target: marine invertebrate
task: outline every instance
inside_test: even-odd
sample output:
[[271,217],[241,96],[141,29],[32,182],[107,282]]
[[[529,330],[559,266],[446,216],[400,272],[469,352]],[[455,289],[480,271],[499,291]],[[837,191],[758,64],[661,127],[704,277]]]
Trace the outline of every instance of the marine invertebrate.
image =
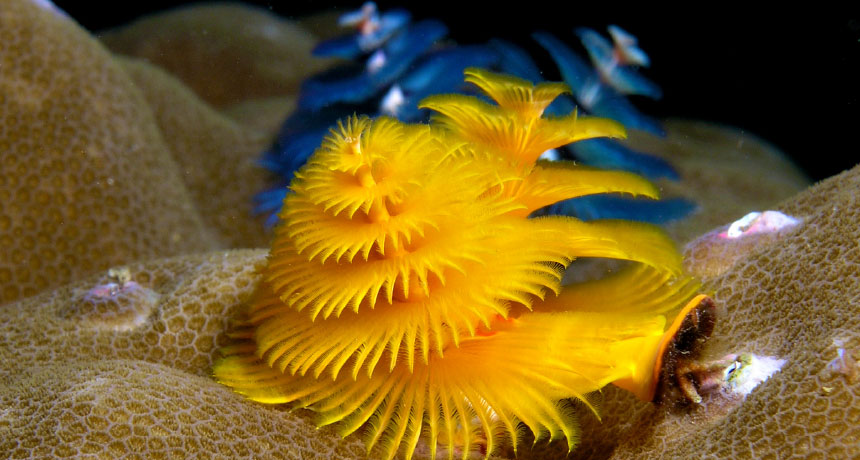
[[680,363],[674,367],[674,373],[675,383],[684,401],[699,404],[703,404],[703,395],[707,395],[714,400],[721,398],[742,400],[759,385],[781,369],[786,360],[768,356],[760,356],[750,353],[744,353],[738,354],[732,353],[713,361],[701,362],[691,360]]
[[[624,95],[638,93],[658,100],[662,94],[658,86],[635,71],[633,66],[650,64],[647,55],[637,47],[635,38],[615,26],[609,26],[614,43],[614,47],[595,31],[585,28],[578,29],[577,33],[588,52],[594,68],[556,37],[546,32],[535,32],[532,37],[550,53],[566,83],[570,85],[577,103],[588,113],[613,119],[632,129],[641,130],[656,136],[665,136],[665,131],[658,121],[638,111]],[[559,203],[546,211],[576,216],[584,219],[617,217],[657,223],[677,221],[697,209],[697,203],[685,196],[649,203],[622,197],[583,197]],[[628,170],[655,179],[665,178],[676,182],[680,177],[674,166],[664,158],[634,150],[627,146],[607,139],[593,139],[568,146],[574,158],[597,167]]]
[[[849,383],[853,383],[857,381],[860,376],[860,360],[855,359],[857,354],[856,347],[856,340],[852,340],[845,337],[833,337],[832,342],[835,349],[835,358],[829,362],[827,368],[834,374],[841,375],[845,377]],[[856,348],[852,351],[852,345]]]
[[[76,301],[60,311],[59,316],[67,320],[77,322],[88,327],[97,328],[101,327],[119,330],[132,330],[141,326],[146,322],[158,300],[158,294],[153,291],[142,286],[128,276],[118,276],[109,270],[110,281],[104,284],[100,284],[88,290],[82,295],[75,295]],[[128,273],[128,269],[124,267],[123,273]]]
[[313,54],[320,56],[330,56],[351,59],[355,58],[363,54],[377,51],[388,39],[401,30],[409,23],[411,16],[408,11],[396,9],[380,14],[374,2],[366,2],[356,11],[345,13],[338,19],[338,25],[352,27],[357,30],[355,32],[319,43],[313,50]]
[[[451,456],[479,449],[491,452],[507,437],[516,449],[523,425],[539,436],[564,437],[571,449],[577,440],[577,425],[567,398],[576,398],[591,408],[588,394],[612,382],[646,400],[653,398],[663,352],[688,313],[700,305],[696,281],[680,274],[680,258],[671,241],[654,226],[622,221],[585,222],[564,216],[527,219],[534,210],[563,199],[595,193],[618,192],[657,197],[651,183],[627,172],[601,171],[562,162],[536,162],[545,150],[586,138],[624,135],[616,121],[572,115],[545,119],[543,110],[568,87],[557,83],[533,84],[515,77],[469,68],[465,77],[495,101],[495,105],[467,95],[435,95],[421,103],[438,113],[431,125],[408,125],[389,118],[351,118],[339,125],[296,177],[286,201],[259,294],[213,371],[217,380],[258,402],[289,403],[319,412],[321,425],[338,422],[344,436],[366,426],[367,443],[390,459],[401,447],[409,459],[423,435],[433,457],[439,446]],[[605,257],[639,262],[615,276],[595,282],[561,286],[562,270],[576,257]]]
[[722,238],[734,239],[762,233],[770,233],[788,230],[800,223],[800,220],[784,214],[778,211],[773,211],[769,210],[762,212],[750,212],[740,219],[730,224],[724,233],[722,232],[717,235]]
[[587,28],[578,29],[577,34],[586,48],[596,71],[600,76],[601,80],[623,94],[642,95],[659,100],[662,96],[662,92],[657,85],[636,72],[635,67],[640,66],[646,67],[651,64],[648,56],[638,47],[636,38],[617,26],[612,25],[608,29],[613,40],[612,45],[595,31]]
[[[549,33],[537,32],[533,34],[533,38],[550,53],[558,66],[564,81],[570,85],[577,100],[586,111],[619,121],[629,128],[641,130],[657,135],[664,135],[663,129],[657,121],[639,112],[615,87],[625,88],[628,86],[644,89],[638,91],[659,99],[660,93],[654,84],[650,82],[631,85],[619,84],[618,80],[606,75],[606,68],[612,66],[618,71],[626,68],[620,65],[611,52],[600,53],[598,49],[609,45],[596,46],[602,39],[599,34],[588,29],[581,29],[580,34],[593,60],[597,65],[598,70],[594,70],[564,43]],[[624,92],[638,92],[632,88]],[[628,69],[627,74],[633,74]]]

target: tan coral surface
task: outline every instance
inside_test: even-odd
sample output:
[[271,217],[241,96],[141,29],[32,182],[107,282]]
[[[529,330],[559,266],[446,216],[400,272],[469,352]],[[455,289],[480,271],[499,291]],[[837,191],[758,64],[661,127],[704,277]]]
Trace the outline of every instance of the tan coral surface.
[[214,110],[174,77],[163,70],[140,60],[117,58],[143,93],[155,116],[165,140],[172,152],[195,204],[207,226],[229,247],[260,247],[269,245],[262,218],[252,218],[253,196],[266,186],[269,174],[255,162],[260,153],[270,145],[273,135],[250,128]]
[[0,248],[0,303],[35,294],[118,263],[216,248],[220,243],[206,228],[190,199],[154,119],[139,91],[111,56],[98,42],[58,12],[30,1],[7,0],[0,10]]
[[296,109],[296,98],[292,96],[275,96],[261,99],[251,99],[238,103],[226,108],[221,111],[224,115],[245,126],[265,134],[271,139],[275,139],[284,121]]
[[0,307],[0,347],[8,353],[0,372],[0,381],[9,379],[29,368],[69,360],[93,361],[110,358],[138,359],[162,364],[184,371],[201,375],[207,374],[218,346],[224,344],[224,330],[253,292],[257,282],[257,271],[265,259],[266,250],[234,250],[173,258],[126,266],[121,269],[108,270],[81,281]]
[[125,459],[176,459],[180,458],[233,459],[325,459],[340,460],[365,458],[364,445],[354,438],[342,440],[332,428],[317,429],[303,412],[292,413],[277,407],[250,404],[240,396],[204,377],[189,374],[165,365],[129,360],[104,360],[93,362],[58,362],[38,370],[7,386],[0,385],[0,457],[11,459],[89,458],[118,460]]
[[179,78],[205,101],[217,107],[223,107],[249,99],[294,94],[303,79],[328,65],[328,60],[313,58],[310,52],[317,39],[307,30],[298,24],[278,17],[265,10],[238,4],[221,3],[208,5],[194,5],[165,12],[141,19],[128,26],[102,33],[99,38],[115,53],[142,58],[165,69]]
[[702,278],[711,278],[723,273],[740,260],[745,259],[749,253],[780,242],[791,233],[799,228],[795,224],[776,231],[755,233],[733,238],[728,238],[724,236],[729,228],[728,224],[705,234],[688,243],[684,248],[684,268],[693,275]]

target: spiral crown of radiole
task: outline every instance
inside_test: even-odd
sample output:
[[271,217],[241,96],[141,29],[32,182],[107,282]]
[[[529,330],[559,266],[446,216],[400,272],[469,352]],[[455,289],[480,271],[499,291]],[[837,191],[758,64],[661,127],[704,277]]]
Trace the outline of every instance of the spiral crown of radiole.
[[[537,160],[544,151],[583,139],[624,136],[624,128],[612,120],[577,116],[544,118],[544,109],[567,88],[564,84],[531,82],[479,69],[466,69],[466,78],[496,103],[465,95],[429,96],[421,105],[436,112],[430,124],[405,124],[389,118],[350,117],[335,128],[291,183],[259,291],[214,368],[215,379],[253,400],[265,403],[286,403],[318,412],[320,425],[336,423],[344,436],[362,429],[369,448],[390,459],[400,450],[409,459],[421,442],[435,459],[438,448],[451,457],[480,450],[489,455],[505,439],[516,449],[527,429],[538,437],[565,438],[572,449],[579,436],[572,398],[597,411],[589,395],[612,382],[646,400],[653,398],[659,360],[675,321],[697,292],[699,283],[681,273],[680,256],[672,241],[656,226],[624,221],[584,221],[564,216],[529,217],[534,211],[564,199],[599,193],[622,193],[657,198],[655,186],[635,174]],[[577,257],[601,257],[632,261],[628,268],[601,280],[562,286],[564,269]]]

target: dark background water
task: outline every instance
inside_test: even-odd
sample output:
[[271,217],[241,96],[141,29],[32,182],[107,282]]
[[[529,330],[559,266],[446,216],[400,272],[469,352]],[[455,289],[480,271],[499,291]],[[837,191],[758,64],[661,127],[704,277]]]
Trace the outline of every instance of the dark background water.
[[[631,11],[615,2],[563,2],[524,1],[516,9],[504,8],[498,3],[438,1],[417,3],[378,1],[381,10],[403,5],[417,18],[437,17],[448,25],[451,37],[460,43],[480,43],[492,37],[506,38],[528,49],[550,79],[558,78],[557,72],[545,52],[529,38],[532,30],[548,30],[581,51],[572,29],[584,25],[603,32],[607,24],[616,24],[637,36],[643,49],[651,56],[652,67],[644,72],[664,88],[664,99],[654,102],[635,97],[633,102],[645,112],[659,117],[672,116],[701,119],[732,125],[770,141],[792,157],[815,181],[833,175],[860,162],[860,150],[857,146],[860,123],[860,15],[781,10],[766,14],[740,8],[682,9],[642,5]],[[86,28],[93,31],[121,25],[143,15],[192,2],[156,0],[114,8],[94,7],[90,2],[62,1],[55,2]],[[331,8],[331,2],[289,1],[252,1],[243,3],[259,5],[288,18]],[[339,3],[338,9],[346,12],[359,6],[361,2]]]

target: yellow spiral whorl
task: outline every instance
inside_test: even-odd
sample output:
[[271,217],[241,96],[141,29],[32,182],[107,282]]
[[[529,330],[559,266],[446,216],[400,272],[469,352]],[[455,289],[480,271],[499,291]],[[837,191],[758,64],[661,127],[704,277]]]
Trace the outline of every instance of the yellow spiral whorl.
[[[439,446],[449,454],[484,449],[489,455],[502,437],[516,445],[523,425],[538,435],[564,436],[572,449],[578,432],[568,397],[588,403],[587,395],[614,381],[648,399],[659,346],[679,310],[695,293],[698,283],[680,275],[680,256],[671,241],[656,227],[624,221],[584,222],[564,216],[526,218],[536,209],[567,198],[596,193],[619,192],[656,197],[655,186],[633,174],[591,169],[566,163],[536,162],[542,152],[583,138],[623,135],[623,129],[614,121],[582,117],[542,118],[544,108],[567,88],[555,83],[540,84],[470,68],[466,77],[499,104],[459,95],[433,96],[421,104],[439,113],[430,125],[409,125],[387,118],[352,117],[338,125],[297,175],[286,199],[259,295],[213,371],[218,380],[252,399],[268,403],[291,403],[320,412],[322,424],[339,422],[344,435],[364,427],[369,445],[390,458],[401,448],[409,459],[419,442],[426,442],[434,457]],[[577,257],[608,257],[639,262],[613,278],[579,285],[561,286],[564,267]]]

